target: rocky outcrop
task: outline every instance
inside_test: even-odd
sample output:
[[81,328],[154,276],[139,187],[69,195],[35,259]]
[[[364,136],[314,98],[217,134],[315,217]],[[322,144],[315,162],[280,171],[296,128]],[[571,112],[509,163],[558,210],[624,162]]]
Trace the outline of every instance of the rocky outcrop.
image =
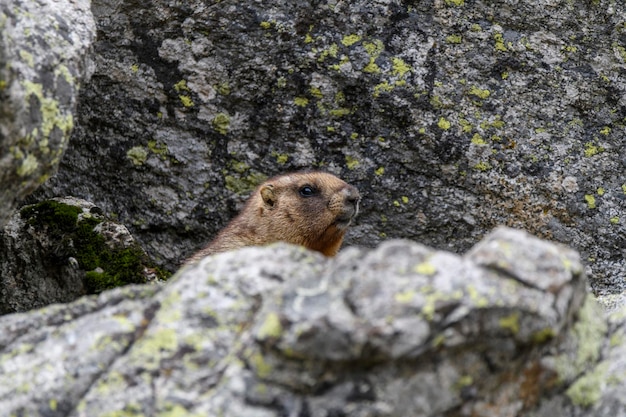
[[75,122],[75,114],[79,85],[89,75],[86,54],[95,36],[95,26],[88,1],[53,0],[17,1],[8,0],[0,2],[0,228],[4,226],[20,201],[56,172],[60,160],[66,150],[70,134]]
[[118,217],[158,261],[175,271],[179,261],[207,242],[232,217],[249,190],[267,175],[303,168],[322,167],[358,186],[364,196],[359,222],[347,237],[347,245],[374,246],[388,238],[403,237],[463,253],[498,223],[521,228],[540,236],[574,245],[588,265],[591,284],[597,292],[621,290],[625,225],[624,143],[626,45],[624,41],[625,3],[612,0],[463,1],[451,0],[378,2],[364,1],[221,1],[151,2],[149,7],[140,2],[94,0],[92,7],[99,29],[93,57],[95,75],[80,95],[81,106],[70,149],[57,176],[37,198],[72,194],[86,199]]
[[312,416],[344,415],[357,416],[581,416],[612,417],[626,415],[623,385],[626,323],[622,312],[605,319],[585,290],[584,272],[576,253],[510,229],[498,229],[462,257],[407,241],[389,241],[372,250],[350,248],[332,260],[300,248],[281,244],[266,248],[249,248],[205,259],[180,271],[177,278],[164,287],[125,287],[72,303],[0,318],[0,408],[10,415],[49,416],[133,415]]
[[24,207],[11,218],[0,237],[0,314],[24,311],[58,302],[70,302],[83,295],[98,293],[111,288],[132,283],[159,282],[169,276],[154,265],[132,236],[126,227],[109,219],[100,208],[86,201],[73,198],[59,198]]

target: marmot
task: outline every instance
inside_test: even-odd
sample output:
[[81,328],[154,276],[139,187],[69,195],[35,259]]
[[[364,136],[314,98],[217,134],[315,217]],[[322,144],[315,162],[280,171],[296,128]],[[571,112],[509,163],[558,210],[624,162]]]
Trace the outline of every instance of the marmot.
[[271,178],[255,189],[242,210],[217,236],[212,242],[185,261],[185,263],[193,262],[211,254],[235,249],[247,246],[264,245],[279,241],[300,245],[319,252],[327,256],[333,256],[338,252],[347,228],[358,212],[360,195],[357,189],[331,174],[318,171],[310,171],[285,174]]

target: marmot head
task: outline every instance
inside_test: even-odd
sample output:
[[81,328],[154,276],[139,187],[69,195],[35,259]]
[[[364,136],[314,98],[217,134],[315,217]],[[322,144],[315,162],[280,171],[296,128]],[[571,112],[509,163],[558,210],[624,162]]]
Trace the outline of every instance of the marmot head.
[[330,256],[335,255],[339,249],[347,228],[358,212],[360,195],[357,189],[331,174],[314,171],[287,174],[271,178],[259,187],[256,192],[261,199],[259,213],[263,219],[262,223],[270,228],[266,231],[273,241],[283,241],[304,246]]

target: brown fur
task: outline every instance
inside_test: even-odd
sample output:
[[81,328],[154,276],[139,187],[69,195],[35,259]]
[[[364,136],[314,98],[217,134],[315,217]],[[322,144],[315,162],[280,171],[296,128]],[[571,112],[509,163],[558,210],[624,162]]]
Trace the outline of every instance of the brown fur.
[[[301,172],[282,175],[269,179],[255,190],[240,213],[222,230],[212,242],[189,258],[185,263],[194,262],[208,255],[231,250],[247,246],[264,245],[279,241],[303,246],[322,253],[327,256],[334,256],[338,251],[350,222],[357,215],[360,196],[357,189],[329,173],[319,172]],[[310,187],[315,193],[309,196],[303,195],[310,191],[305,187]]]

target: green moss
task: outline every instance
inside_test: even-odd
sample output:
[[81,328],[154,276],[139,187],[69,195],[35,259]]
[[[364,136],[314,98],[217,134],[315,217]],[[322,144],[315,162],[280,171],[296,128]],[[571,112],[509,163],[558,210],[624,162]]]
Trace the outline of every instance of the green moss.
[[464,5],[464,0],[445,0],[446,5],[449,6],[454,6],[459,7]]
[[272,24],[271,22],[266,21],[262,21],[260,24],[260,26],[261,28],[266,30],[271,28]]
[[[93,230],[102,220],[85,216],[79,219],[82,209],[74,206],[54,201],[45,201],[35,205],[26,207],[20,213],[29,225],[39,230],[45,230],[48,239],[53,243],[54,253],[49,254],[54,258],[65,259],[72,257],[77,260],[80,268],[86,271],[85,284],[88,293],[97,293],[107,289],[132,283],[145,283],[145,277],[143,271],[145,267],[153,267],[145,254],[137,244],[126,248],[110,249],[102,235]],[[154,267],[160,279],[166,279],[168,274]]]
[[383,167],[379,167],[379,168],[375,170],[375,175],[378,176],[382,176],[384,174],[385,170],[385,168]]

